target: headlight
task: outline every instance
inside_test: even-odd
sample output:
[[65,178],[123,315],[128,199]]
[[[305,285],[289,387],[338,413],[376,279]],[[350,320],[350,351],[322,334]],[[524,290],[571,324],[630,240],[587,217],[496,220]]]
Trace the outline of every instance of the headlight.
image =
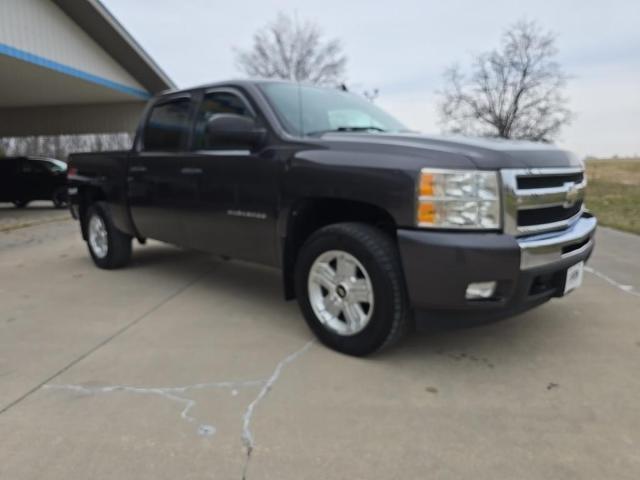
[[453,170],[424,168],[421,172],[418,193],[417,226],[429,228],[499,229],[501,225],[500,191],[498,176],[498,172],[467,170]]

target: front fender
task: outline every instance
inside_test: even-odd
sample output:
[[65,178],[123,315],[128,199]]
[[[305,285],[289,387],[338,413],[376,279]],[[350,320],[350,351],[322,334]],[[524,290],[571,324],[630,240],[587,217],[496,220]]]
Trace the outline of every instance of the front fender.
[[381,155],[373,153],[347,152],[338,152],[327,150],[314,150],[299,153],[290,162],[284,173],[280,231],[283,235],[287,230],[287,222],[291,215],[293,206],[304,198],[321,198],[352,201],[372,205],[388,212],[398,227],[413,227],[416,211],[416,182],[419,169],[402,167],[403,163],[387,155]]

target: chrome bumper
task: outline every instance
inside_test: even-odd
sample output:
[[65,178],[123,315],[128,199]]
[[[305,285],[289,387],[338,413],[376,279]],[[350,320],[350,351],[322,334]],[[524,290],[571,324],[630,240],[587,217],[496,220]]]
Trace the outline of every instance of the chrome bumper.
[[548,233],[520,239],[517,240],[521,250],[520,269],[525,270],[540,267],[577,256],[591,249],[594,243],[593,235],[596,229],[597,223],[596,218],[588,214],[583,214],[571,227],[561,232]]

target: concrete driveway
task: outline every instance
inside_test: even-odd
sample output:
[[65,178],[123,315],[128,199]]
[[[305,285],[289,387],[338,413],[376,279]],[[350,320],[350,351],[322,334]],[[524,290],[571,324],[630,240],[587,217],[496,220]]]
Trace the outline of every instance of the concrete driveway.
[[69,212],[65,209],[58,209],[54,208],[52,202],[38,201],[31,202],[27,208],[15,208],[12,204],[6,203],[0,203],[0,232],[4,232],[12,230],[16,230],[31,226],[49,223],[69,218]]
[[636,479],[640,477],[640,238],[601,228],[597,253],[581,290],[511,320],[478,328],[433,331],[410,337],[397,348],[365,360],[339,355],[314,342],[295,304],[282,301],[278,272],[152,243],[135,249],[133,266],[109,273],[93,267],[74,221],[56,221],[0,233],[0,479],[368,479]]

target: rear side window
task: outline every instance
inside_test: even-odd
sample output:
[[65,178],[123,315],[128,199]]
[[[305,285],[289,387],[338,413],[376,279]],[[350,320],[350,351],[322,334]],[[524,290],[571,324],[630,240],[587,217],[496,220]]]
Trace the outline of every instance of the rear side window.
[[183,149],[185,144],[189,129],[189,119],[190,99],[185,98],[163,103],[154,107],[151,112],[144,130],[144,149],[148,151],[178,151]]

